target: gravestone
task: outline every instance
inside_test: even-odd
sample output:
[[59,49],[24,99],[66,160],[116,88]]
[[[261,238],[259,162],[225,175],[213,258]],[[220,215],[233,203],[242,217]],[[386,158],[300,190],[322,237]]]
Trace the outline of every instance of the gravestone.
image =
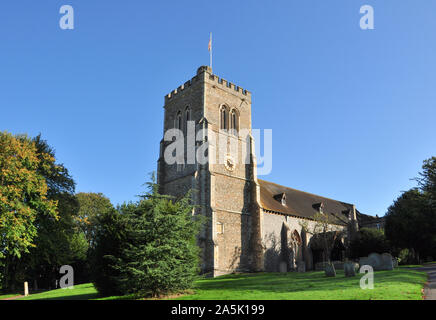
[[383,253],[381,256],[382,263],[381,264],[381,270],[393,270],[394,266],[393,265],[393,259],[391,254],[387,253]]
[[306,266],[304,261],[297,261],[297,272],[306,272]]
[[288,272],[287,271],[287,266],[286,262],[282,262],[284,261],[280,262],[279,267],[279,272],[284,273]]
[[325,267],[325,275],[328,277],[334,277],[336,276],[336,272],[333,264],[329,263],[327,263]]
[[345,262],[344,264],[344,268],[345,276],[348,277],[354,277],[356,274],[356,267],[354,262]]
[[392,256],[388,253],[380,254],[376,253],[372,253],[367,257],[360,257],[359,262],[360,266],[366,265],[370,265],[375,271],[386,270],[393,270],[394,262],[393,264]]
[[372,266],[374,270],[382,270],[383,261],[381,255],[377,253],[371,253],[368,257],[372,262],[371,266]]

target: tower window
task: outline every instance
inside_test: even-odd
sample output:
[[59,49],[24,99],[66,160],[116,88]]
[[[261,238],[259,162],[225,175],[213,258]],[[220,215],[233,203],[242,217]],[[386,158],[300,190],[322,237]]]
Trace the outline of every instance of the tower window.
[[220,129],[223,130],[228,130],[228,110],[226,106],[224,106],[221,108],[220,115]]
[[183,126],[182,121],[182,116],[180,111],[177,113],[176,122],[177,129],[182,130]]
[[234,110],[232,110],[230,114],[230,129],[232,134],[237,135],[238,129],[238,115],[236,111]]
[[191,111],[188,106],[187,108],[186,106],[185,113],[185,131],[187,131],[188,125],[188,121],[192,120],[191,119]]
[[191,120],[191,109],[190,111],[189,107],[187,107],[185,113],[186,119],[185,117],[186,121],[186,122]]

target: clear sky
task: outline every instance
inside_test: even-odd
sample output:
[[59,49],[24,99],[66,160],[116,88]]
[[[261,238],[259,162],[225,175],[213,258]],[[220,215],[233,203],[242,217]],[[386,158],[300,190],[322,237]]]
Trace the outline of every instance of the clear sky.
[[[16,133],[41,134],[56,150],[58,161],[65,164],[77,182],[77,192],[103,192],[114,204],[136,199],[151,171],[155,170],[162,135],[164,95],[194,76],[198,67],[209,63],[208,46],[209,32],[213,32],[214,73],[252,92],[253,127],[261,129],[273,129],[273,168],[271,174],[260,178],[313,193],[355,204],[361,212],[382,215],[399,193],[415,185],[410,179],[417,176],[424,159],[436,155],[436,0],[391,0],[207,1],[93,1],[85,0],[55,1],[16,0],[0,2],[0,129]],[[359,8],[366,4],[373,5],[375,13],[375,30],[361,30]],[[75,9],[74,30],[61,30],[59,8],[67,3]]]

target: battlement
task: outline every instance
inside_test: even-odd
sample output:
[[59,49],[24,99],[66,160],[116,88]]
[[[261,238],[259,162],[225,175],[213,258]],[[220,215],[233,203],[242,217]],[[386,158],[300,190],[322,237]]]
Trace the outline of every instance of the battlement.
[[185,89],[190,87],[197,82],[203,79],[205,80],[207,79],[224,88],[232,90],[239,94],[244,96],[251,97],[251,93],[249,91],[242,88],[224,79],[217,76],[212,73],[212,69],[208,66],[202,66],[198,68],[196,76],[191,79],[187,81],[182,85],[165,96],[165,103],[169,102],[173,98],[184,91]]

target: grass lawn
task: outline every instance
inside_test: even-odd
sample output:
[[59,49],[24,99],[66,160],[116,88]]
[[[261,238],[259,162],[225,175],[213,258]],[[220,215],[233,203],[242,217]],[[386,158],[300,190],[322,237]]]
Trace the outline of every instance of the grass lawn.
[[[274,273],[240,274],[228,275],[215,278],[203,279],[196,281],[193,294],[181,296],[177,300],[234,300],[238,299],[247,300],[267,299],[276,300],[284,299],[289,300],[354,300],[358,299],[367,300],[422,300],[421,290],[427,278],[426,273],[404,268],[398,268],[393,271],[379,271],[374,273],[374,289],[361,290],[360,285],[360,274],[352,278],[345,278],[343,272],[339,270],[336,278],[326,278],[324,272],[290,273]],[[133,299],[133,296],[113,297],[100,297],[92,284],[75,285],[73,289],[59,289],[31,295],[19,300],[33,300],[37,299],[52,300],[102,300]]]
[[88,300],[98,298],[98,294],[92,283],[83,284],[74,286],[74,289],[60,289],[52,290],[34,294],[30,294],[29,296],[20,298],[19,300]]
[[52,290],[34,294],[30,294],[29,296],[18,299],[16,300],[118,300],[133,299],[133,296],[128,295],[126,296],[119,296],[103,297],[99,296],[98,292],[94,287],[92,283],[87,283],[85,284],[75,285],[73,289],[60,289]]
[[21,295],[23,293],[18,293],[12,294],[14,293],[2,294],[0,292],[0,300],[12,297]]

